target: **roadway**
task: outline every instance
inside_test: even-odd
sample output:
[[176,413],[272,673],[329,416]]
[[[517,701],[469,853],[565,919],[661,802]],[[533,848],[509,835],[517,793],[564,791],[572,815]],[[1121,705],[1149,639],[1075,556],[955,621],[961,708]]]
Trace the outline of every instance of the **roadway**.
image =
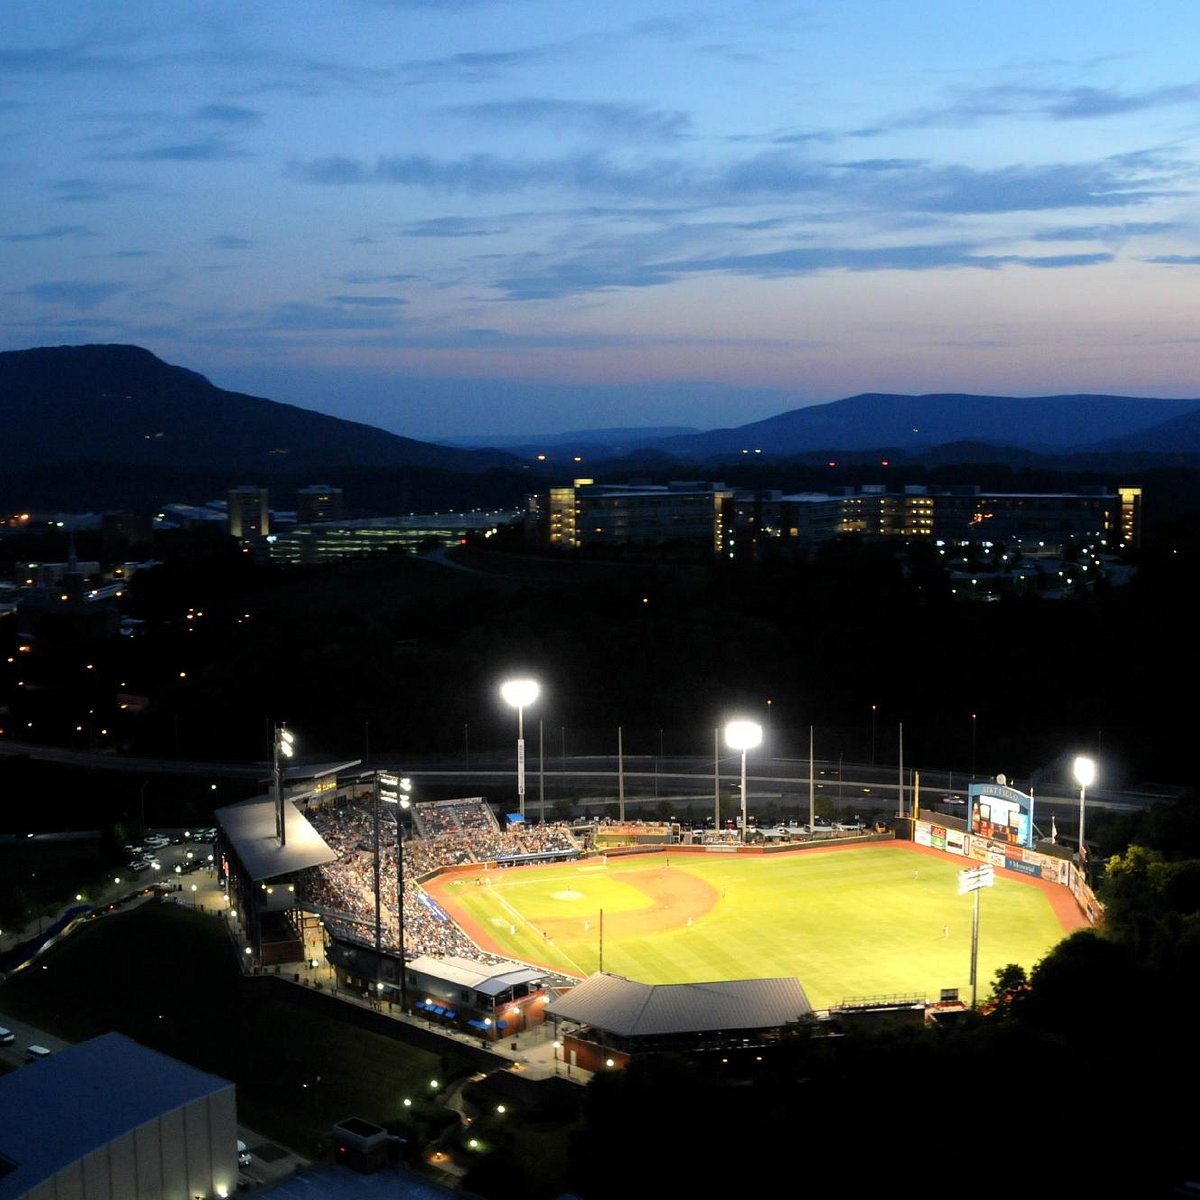
[[[740,759],[734,754],[721,759],[717,780],[712,758],[636,756],[573,756],[539,760],[536,755],[526,758],[526,816],[540,818],[542,807],[567,798],[575,809],[615,817],[623,793],[627,810],[645,816],[647,807],[688,805],[700,820],[713,812],[715,792],[719,783],[722,818],[732,818],[740,809]],[[856,815],[863,811],[898,812],[901,782],[899,765],[854,763],[834,760],[760,757],[752,760],[747,773],[747,808],[755,815],[769,804],[782,808],[784,818],[805,822],[817,803],[831,815]],[[38,761],[139,775],[196,776],[214,779],[269,780],[270,764],[143,758],[89,752],[0,739],[0,754],[27,756]],[[460,794],[502,797],[515,805],[516,767],[512,757],[482,755],[467,763],[460,758],[413,758],[403,762],[374,757],[369,767],[398,772]],[[961,814],[971,777],[960,771],[904,768],[904,811],[911,812],[915,784],[920,810]],[[1047,834],[1051,814],[1064,837],[1078,825],[1079,792],[1074,784],[1048,779],[1034,787],[1026,780],[1008,780],[1011,786],[1034,794],[1034,819]],[[1086,796],[1088,808],[1121,811],[1145,810],[1155,802],[1175,799],[1175,792],[1089,788]],[[297,775],[331,763],[290,764],[288,773]],[[361,759],[338,766],[359,766]]]

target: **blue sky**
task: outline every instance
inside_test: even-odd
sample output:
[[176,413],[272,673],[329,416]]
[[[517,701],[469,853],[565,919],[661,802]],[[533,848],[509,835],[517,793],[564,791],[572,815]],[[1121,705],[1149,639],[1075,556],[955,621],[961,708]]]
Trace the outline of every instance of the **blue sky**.
[[618,426],[731,426],[865,391],[1197,396],[1200,118],[1200,7],[1192,0],[977,4],[933,0],[581,3],[570,0],[262,0],[221,3],[168,0],[7,0],[0,54],[0,349],[92,342],[135,343],[226,386],[426,439]]

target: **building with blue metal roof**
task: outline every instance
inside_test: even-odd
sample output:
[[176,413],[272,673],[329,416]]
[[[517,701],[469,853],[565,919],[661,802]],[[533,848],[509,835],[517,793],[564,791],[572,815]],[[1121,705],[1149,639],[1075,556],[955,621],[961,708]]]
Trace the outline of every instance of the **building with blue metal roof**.
[[229,1197],[236,1192],[238,1180],[236,1095],[234,1083],[194,1068],[114,1031],[63,1049],[0,1077],[0,1200],[55,1200],[66,1195],[76,1200],[162,1200]]

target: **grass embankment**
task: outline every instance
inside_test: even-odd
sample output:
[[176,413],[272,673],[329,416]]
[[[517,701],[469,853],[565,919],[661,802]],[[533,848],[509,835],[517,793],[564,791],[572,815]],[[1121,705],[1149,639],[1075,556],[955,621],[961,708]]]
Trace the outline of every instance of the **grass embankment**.
[[271,986],[266,979],[243,978],[225,931],[214,919],[175,905],[149,903],[130,911],[95,919],[0,985],[0,1010],[74,1042],[114,1030],[193,1066],[236,1083],[240,1121],[305,1156],[314,1156],[331,1124],[353,1114],[381,1124],[412,1118],[402,1101],[414,1097],[418,1114],[427,1103],[433,1078],[443,1084],[470,1071],[451,1046],[440,1055],[335,1018],[310,1003],[312,997]]

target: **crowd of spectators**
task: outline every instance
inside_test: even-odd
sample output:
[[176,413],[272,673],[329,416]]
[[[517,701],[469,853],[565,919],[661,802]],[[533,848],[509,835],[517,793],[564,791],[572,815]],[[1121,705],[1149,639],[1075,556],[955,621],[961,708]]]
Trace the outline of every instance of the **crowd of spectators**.
[[[479,949],[426,894],[420,881],[447,867],[475,863],[487,868],[519,862],[579,856],[580,848],[565,824],[522,826],[502,832],[483,799],[417,804],[412,834],[403,838],[403,934],[405,955],[460,956],[493,964],[502,960]],[[324,802],[305,810],[307,819],[338,857],[334,862],[305,870],[297,880],[298,903],[319,913],[333,937],[372,948],[376,945],[375,820],[379,820],[379,942],[386,952],[398,954],[400,923],[397,908],[397,808],[353,800],[345,802]]]

